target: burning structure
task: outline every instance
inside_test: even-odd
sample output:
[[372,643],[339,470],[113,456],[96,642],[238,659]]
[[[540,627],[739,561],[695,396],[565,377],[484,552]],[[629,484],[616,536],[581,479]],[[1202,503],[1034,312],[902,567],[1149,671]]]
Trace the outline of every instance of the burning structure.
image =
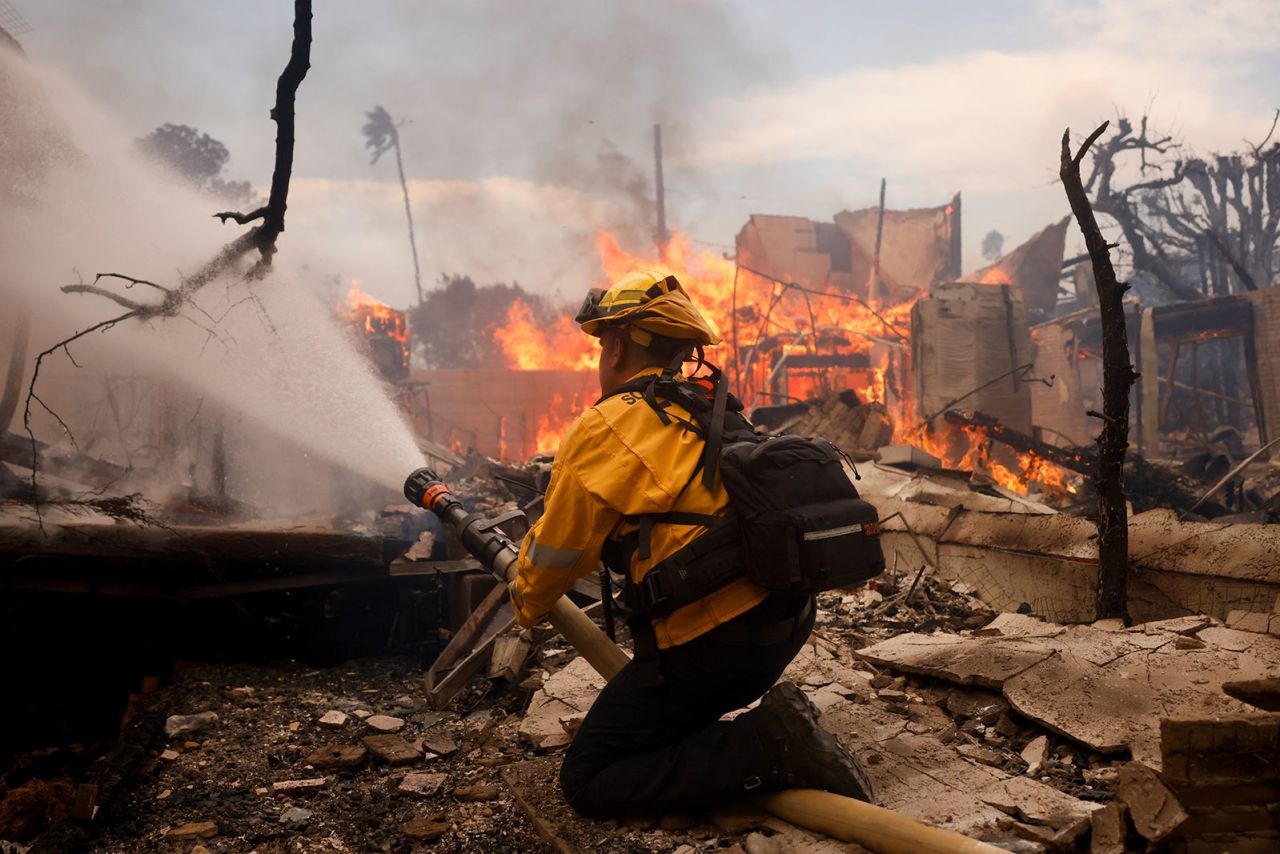
[[[1095,621],[1102,554],[1090,519],[1103,342],[1087,265],[1064,257],[1070,221],[1057,221],[990,266],[965,274],[960,255],[961,196],[933,208],[842,211],[826,221],[756,214],[738,232],[734,258],[696,250],[682,234],[665,234],[655,258],[630,252],[609,232],[597,236],[602,284],[636,267],[663,267],[678,276],[725,342],[714,354],[759,425],[831,437],[862,466],[861,492],[878,506],[891,573],[869,588],[823,594],[821,629],[791,673],[826,714],[825,725],[877,757],[888,806],[918,820],[1038,851],[1136,835],[1186,846],[1273,844],[1274,717],[1249,711],[1275,702],[1275,688],[1223,685],[1225,667],[1251,677],[1273,676],[1278,659],[1280,477],[1265,456],[1280,430],[1280,299],[1269,264],[1275,223],[1209,206],[1210,229],[1187,229],[1133,264],[1178,297],[1135,289],[1128,341],[1143,376],[1134,394],[1127,587],[1129,627]],[[445,468],[470,512],[537,515],[550,464],[563,432],[596,397],[595,346],[567,317],[512,289],[501,313],[460,330],[493,346],[466,366],[414,368],[414,311],[399,311],[354,288],[335,308],[292,303],[282,274],[242,325],[199,327],[195,347],[177,335],[103,358],[101,373],[48,365],[31,435],[20,432],[19,405],[52,311],[29,326],[21,309],[2,320],[9,358],[0,409],[0,553],[11,641],[27,643],[55,626],[79,651],[70,669],[33,654],[7,682],[29,687],[21,742],[0,784],[9,818],[36,793],[78,821],[48,810],[43,819],[123,848],[142,835],[159,847],[221,835],[251,845],[359,828],[352,849],[451,835],[505,846],[522,813],[557,849],[572,834],[587,849],[599,836],[554,813],[540,788],[599,686],[584,665],[544,630],[518,631],[504,595],[452,535],[400,505],[396,481],[425,454]],[[79,154],[33,107],[11,163],[0,158],[0,203],[34,212],[60,169],[92,183]],[[112,738],[125,711],[127,742],[93,770],[78,747],[42,749],[73,716],[58,683],[81,681],[106,702]],[[1272,197],[1280,148],[1260,146],[1243,160],[1185,165],[1196,191],[1246,202]],[[320,664],[392,648],[420,660],[298,672],[215,666],[184,682],[175,658],[262,657],[266,649]],[[1098,196],[1137,247],[1154,243],[1103,171]],[[636,829],[635,847],[703,842],[714,834],[671,822],[667,837]],[[223,334],[269,326],[272,316],[289,318],[264,349],[236,350]],[[386,832],[352,806],[352,790],[387,791],[374,799]],[[573,595],[594,614],[603,610],[595,584],[581,584]],[[146,287],[171,296],[183,288],[132,279],[121,303]],[[384,457],[360,467],[370,437],[389,437]],[[49,156],[20,148],[45,134],[58,141]],[[775,820],[767,829],[782,847],[797,831]],[[1169,285],[1189,276],[1204,286],[1190,294]],[[1139,660],[1150,678],[1134,680],[1126,664]],[[46,766],[66,776],[41,789]],[[189,369],[207,346],[219,357]],[[287,799],[311,791],[307,811]],[[384,768],[422,762],[428,771]]]

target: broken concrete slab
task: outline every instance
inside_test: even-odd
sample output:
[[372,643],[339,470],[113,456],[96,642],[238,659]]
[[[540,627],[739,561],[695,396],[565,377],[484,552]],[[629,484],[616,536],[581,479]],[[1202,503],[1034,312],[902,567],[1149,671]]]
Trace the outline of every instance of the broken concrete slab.
[[329,710],[317,720],[320,726],[332,728],[339,728],[345,725],[350,718],[347,714],[338,710]]
[[854,655],[882,666],[965,684],[999,687],[1015,712],[1105,754],[1130,750],[1134,757],[1158,769],[1160,716],[1228,714],[1244,708],[1219,691],[1225,676],[1266,676],[1280,657],[1280,639],[1209,625],[1196,634],[1205,649],[1179,649],[1175,642],[1188,625],[1149,624],[1130,628],[1087,626],[1058,627],[1018,615],[1002,615],[987,628],[1000,629],[1000,636],[982,637],[941,634],[906,634],[858,651]]
[[1129,762],[1120,769],[1116,792],[1116,799],[1127,806],[1136,831],[1150,842],[1157,843],[1173,832],[1188,818],[1188,814],[1173,791],[1159,777],[1152,769],[1138,762]]
[[403,719],[386,715],[376,714],[365,718],[365,723],[371,727],[381,732],[390,733],[397,732],[404,727],[405,723]]
[[1079,799],[1025,777],[1012,777],[989,785],[979,790],[978,795],[982,801],[1021,821],[1031,824],[1061,830],[1072,826],[1081,819],[1087,819],[1100,805]]
[[1124,854],[1127,850],[1126,840],[1128,828],[1127,815],[1127,808],[1122,802],[1115,801],[1093,812],[1091,818],[1090,854]]
[[576,658],[554,674],[534,693],[527,711],[518,728],[518,734],[527,744],[548,749],[566,744],[570,741],[559,721],[563,718],[586,714],[605,681],[584,658]]
[[439,756],[449,756],[457,751],[458,745],[455,739],[447,733],[429,733],[422,740],[422,745],[424,750]]
[[397,788],[400,791],[425,796],[434,795],[446,781],[448,777],[448,773],[433,773],[411,772],[403,778]]
[[[917,819],[966,834],[988,839],[1007,837],[1010,811],[1023,804],[1025,814],[1062,821],[1063,825],[1054,827],[1055,834],[1094,806],[1033,780],[1018,777],[988,765],[971,762],[955,747],[943,744],[937,737],[906,732],[904,720],[878,705],[846,702],[823,714],[819,723],[862,757],[874,782],[881,805]],[[1006,789],[1001,785],[1016,779],[1021,781]],[[989,800],[1007,808],[1001,809]]]
[[1017,639],[987,638],[976,640],[960,636],[943,634],[923,635],[912,633],[899,636],[853,653],[856,657],[880,666],[892,667],[907,672],[939,677],[956,683],[998,688],[1008,679],[1049,657],[1053,650],[1036,642]]
[[399,736],[385,734],[368,736],[363,739],[364,746],[386,763],[393,765],[407,764],[419,760],[423,754],[412,744]]
[[1020,753],[1021,758],[1028,764],[1026,774],[1033,777],[1043,768],[1046,759],[1048,750],[1048,740],[1046,736],[1038,736],[1026,745]]

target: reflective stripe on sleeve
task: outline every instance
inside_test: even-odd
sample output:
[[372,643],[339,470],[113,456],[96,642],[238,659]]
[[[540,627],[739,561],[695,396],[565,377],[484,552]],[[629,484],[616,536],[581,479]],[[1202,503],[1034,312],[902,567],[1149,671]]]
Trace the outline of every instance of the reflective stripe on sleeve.
[[528,550],[528,558],[530,562],[540,567],[556,569],[572,568],[583,554],[582,550],[551,547],[540,543],[535,540]]
[[813,541],[834,538],[853,533],[863,533],[863,524],[851,525],[813,531],[808,531],[803,533],[803,540],[808,541]]

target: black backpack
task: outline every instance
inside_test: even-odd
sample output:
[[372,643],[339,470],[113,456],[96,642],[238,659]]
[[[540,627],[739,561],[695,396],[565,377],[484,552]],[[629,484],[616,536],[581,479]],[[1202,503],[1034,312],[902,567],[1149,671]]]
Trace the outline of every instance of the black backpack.
[[[676,512],[629,517],[639,528],[605,553],[606,565],[625,577],[623,599],[629,609],[651,616],[665,616],[745,575],[769,592],[806,595],[860,583],[883,573],[885,562],[879,539],[878,515],[873,505],[859,497],[854,481],[858,476],[851,459],[826,439],[758,434],[742,414],[743,405],[727,392],[727,381],[713,365],[709,377],[685,379],[677,376],[674,364],[658,375],[642,376],[608,392],[601,400],[624,393],[642,397],[666,426],[674,420],[706,440],[705,448],[694,478],[700,473],[708,488],[719,475],[730,500],[731,513],[724,517]],[[652,524],[702,524],[710,530],[652,568],[638,584],[630,581],[631,556],[648,557]],[[669,412],[669,402],[679,403],[692,417],[692,422]]]

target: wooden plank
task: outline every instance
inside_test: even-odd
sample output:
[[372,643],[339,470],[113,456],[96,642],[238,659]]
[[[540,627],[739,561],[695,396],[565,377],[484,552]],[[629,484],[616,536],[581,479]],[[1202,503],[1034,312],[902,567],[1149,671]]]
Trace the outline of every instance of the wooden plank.
[[506,586],[499,584],[486,596],[458,630],[428,669],[424,684],[425,690],[430,694],[435,690],[442,673],[452,667],[477,645],[485,628],[505,601],[507,594]]
[[453,668],[445,678],[428,691],[428,701],[435,708],[441,708],[466,685],[469,680],[485,666],[491,657],[496,637],[515,624],[515,616],[496,616],[489,628],[494,630],[479,646]]
[[409,560],[402,557],[398,557],[391,561],[389,567],[389,575],[395,577],[408,577],[439,574],[447,574],[482,570],[480,563],[473,559],[447,560],[434,561],[430,560]]

